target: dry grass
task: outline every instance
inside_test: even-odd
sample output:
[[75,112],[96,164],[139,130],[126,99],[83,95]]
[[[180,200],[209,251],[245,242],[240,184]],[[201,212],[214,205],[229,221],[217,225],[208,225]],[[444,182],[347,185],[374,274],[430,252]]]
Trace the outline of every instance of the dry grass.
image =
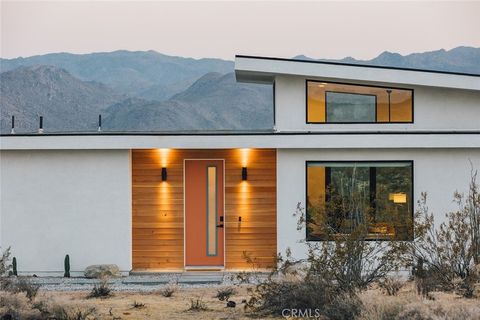
[[360,294],[360,298],[363,303],[364,308],[360,317],[361,320],[383,320],[392,319],[405,320],[409,319],[436,320],[454,320],[458,319],[467,320],[476,320],[480,319],[480,299],[466,299],[458,295],[451,293],[437,292],[432,294],[435,300],[428,300],[417,294],[413,283],[407,283],[398,293],[396,296],[390,296],[383,294],[380,290],[372,289]]
[[[47,300],[49,305],[59,305],[73,311],[78,310],[95,310],[92,318],[88,317],[87,319],[120,319],[124,320],[135,319],[167,319],[171,320],[190,319],[206,320],[215,319],[228,319],[243,320],[252,319],[243,309],[242,300],[248,299],[247,289],[252,285],[236,287],[236,294],[230,299],[238,303],[236,308],[226,308],[226,301],[220,301],[215,297],[219,290],[229,288],[227,287],[195,288],[178,288],[174,296],[167,298],[160,295],[156,292],[147,293],[131,292],[118,292],[108,299],[86,299],[87,291],[67,292],[49,292],[40,290],[33,303]],[[399,291],[397,296],[386,296],[377,287],[360,294],[360,298],[363,303],[364,308],[360,317],[361,320],[412,319],[425,319],[437,320],[457,319],[466,320],[480,319],[480,299],[466,299],[457,295],[438,292],[433,294],[435,300],[427,300],[416,294],[413,283],[408,283]],[[16,303],[20,306],[30,303],[24,294],[17,294],[14,300],[11,295],[4,295],[0,294],[0,299],[5,304]],[[207,306],[207,310],[187,311],[191,306],[191,300],[201,297],[203,303]],[[6,305],[0,306],[0,313],[6,310]],[[30,315],[35,320],[35,312]]]
[[[220,319],[244,320],[249,319],[243,310],[242,300],[247,298],[247,294],[246,287],[240,288],[233,300],[237,302],[237,308],[226,308],[226,302],[220,301],[214,297],[219,288],[178,288],[173,296],[168,298],[164,297],[156,292],[147,293],[131,292],[122,292],[116,291],[114,296],[107,299],[86,299],[86,292],[49,292],[41,291],[36,299],[50,298],[57,304],[86,309],[94,307],[96,311],[95,314],[99,319],[116,319],[121,318],[122,320],[139,319],[170,319],[174,320],[187,319],[197,319],[201,320]],[[196,300],[200,296],[202,301],[208,308],[207,310],[197,310],[187,311],[191,308],[192,300]],[[145,307],[137,308],[133,307],[136,302],[140,302]]]

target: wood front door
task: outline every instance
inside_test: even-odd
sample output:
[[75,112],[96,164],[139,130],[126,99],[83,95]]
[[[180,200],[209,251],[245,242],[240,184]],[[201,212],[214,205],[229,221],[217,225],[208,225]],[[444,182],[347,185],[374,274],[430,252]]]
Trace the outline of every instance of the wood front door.
[[186,267],[224,267],[224,160],[185,160],[185,261]]

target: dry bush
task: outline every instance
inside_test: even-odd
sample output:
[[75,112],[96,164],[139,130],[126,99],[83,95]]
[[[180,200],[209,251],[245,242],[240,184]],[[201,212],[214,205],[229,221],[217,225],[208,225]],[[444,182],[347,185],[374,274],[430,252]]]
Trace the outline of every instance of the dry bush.
[[458,210],[446,213],[446,222],[441,223],[437,229],[435,225],[434,214],[430,212],[427,202],[427,193],[422,193],[418,203],[418,207],[414,216],[414,241],[408,242],[396,242],[392,244],[397,248],[397,252],[401,252],[398,258],[405,266],[413,268],[413,274],[416,280],[419,293],[428,297],[430,292],[435,290],[450,291],[455,290],[466,297],[472,297],[475,285],[480,279],[474,269],[480,262],[480,187],[476,181],[477,172],[472,170],[471,180],[469,186],[468,194],[454,193],[454,202],[458,205]]
[[420,302],[412,303],[404,306],[402,311],[396,316],[396,319],[401,320],[451,320],[455,320],[459,319],[466,320],[471,320],[478,319],[478,315],[480,311],[479,307],[471,306],[467,306],[460,304],[456,304],[445,306],[439,303],[422,301]]
[[0,319],[24,319],[29,320],[38,319],[42,319],[42,312],[32,306],[31,302],[25,295],[21,293],[17,293],[7,292],[0,291]]
[[448,293],[436,293],[436,300],[426,300],[416,294],[413,281],[405,284],[405,290],[403,290],[396,296],[386,296],[382,294],[377,290],[369,290],[360,294],[359,296],[363,303],[363,309],[358,319],[363,320],[425,319],[443,320],[454,319],[470,320],[477,319],[480,312],[480,306],[477,306],[473,301],[461,298],[456,295]]
[[167,287],[161,290],[160,289],[160,294],[165,297],[172,297],[175,292],[176,292],[177,288],[173,286],[167,286]]
[[110,286],[107,278],[103,278],[105,279],[101,279],[99,283],[95,284],[91,291],[87,297],[88,298],[107,298],[113,295],[113,291]]
[[96,319],[95,314],[96,309],[92,307],[90,308],[71,308],[58,305],[54,305],[48,312],[48,316],[43,319],[66,320],[85,320]]
[[10,248],[8,248],[4,251],[3,251],[0,257],[0,277],[4,277],[8,275],[10,270],[12,267],[10,263],[9,264],[10,252]]
[[23,277],[16,277],[10,276],[10,272],[9,272],[12,267],[10,263],[10,249],[8,248],[0,255],[0,290],[4,290],[13,294],[20,293],[24,293],[29,300],[33,300],[37,294],[40,286]]
[[260,273],[259,271],[260,267],[260,263],[258,262],[258,258],[254,257],[251,252],[246,251],[242,251],[242,258],[249,266],[250,271],[241,271],[230,277],[231,280],[239,284],[249,284],[259,282],[260,276],[259,278]]
[[393,296],[397,295],[400,290],[404,285],[405,283],[402,279],[395,277],[387,277],[378,281],[378,285],[381,291],[385,294],[389,296]]
[[146,307],[146,305],[145,304],[140,302],[134,301],[133,305],[132,303],[132,308],[137,309],[142,309]]
[[262,316],[267,315],[271,315],[282,316],[285,309],[304,310],[310,310],[310,312],[324,316],[330,319],[351,319],[358,315],[361,309],[361,304],[356,295],[341,291],[338,287],[326,282],[319,278],[308,277],[303,281],[285,281],[281,279],[275,279],[271,278],[250,290],[250,297],[246,304],[246,309]]
[[13,284],[12,291],[17,292],[24,292],[26,296],[29,300],[33,300],[36,296],[40,287],[40,285],[32,283],[32,282],[27,279],[21,278],[17,279],[19,280],[13,282]]
[[236,294],[236,290],[234,288],[228,287],[229,288],[225,288],[218,290],[216,296],[215,294],[215,298],[219,299],[221,301],[228,301],[232,295]]
[[[360,290],[365,290],[371,284],[385,278],[393,272],[398,271],[401,265],[398,259],[399,254],[397,246],[390,246],[391,242],[385,241],[369,241],[367,224],[359,218],[353,220],[358,222],[352,224],[349,234],[339,234],[325,222],[322,229],[328,241],[312,242],[305,242],[308,249],[308,257],[303,262],[308,265],[308,273],[322,278],[329,283],[336,283],[343,290],[351,293]],[[298,230],[304,229],[306,224],[305,210],[299,202],[295,214],[298,218]],[[287,254],[287,261],[280,256],[278,260],[290,266],[300,261],[291,261]],[[361,214],[357,209],[354,214]]]
[[[366,224],[359,223],[351,228],[350,234],[331,233],[330,241],[324,241],[317,243],[307,242],[308,254],[307,258],[303,260],[296,260],[292,259],[291,253],[288,249],[284,258],[280,254],[277,259],[278,265],[267,280],[250,290],[250,298],[247,302],[246,308],[260,315],[274,315],[281,316],[285,309],[308,310],[329,319],[352,319],[358,316],[362,309],[362,304],[357,295],[359,291],[366,290],[370,284],[386,278],[388,274],[398,269],[397,253],[393,251],[387,242],[368,241]],[[299,217],[299,231],[305,227],[305,211],[299,202],[295,216]],[[323,230],[331,230],[326,225]]]
[[190,307],[186,310],[189,311],[204,311],[208,310],[208,308],[206,304],[203,300],[202,298],[198,297],[196,298],[191,298],[190,301]]

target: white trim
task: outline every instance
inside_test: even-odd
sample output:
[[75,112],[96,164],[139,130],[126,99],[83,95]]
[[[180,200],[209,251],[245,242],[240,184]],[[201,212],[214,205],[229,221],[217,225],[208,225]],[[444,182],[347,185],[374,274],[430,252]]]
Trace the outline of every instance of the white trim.
[[183,220],[184,242],[183,246],[184,256],[184,270],[190,269],[194,269],[198,267],[203,270],[203,269],[212,268],[216,269],[220,266],[187,266],[186,263],[186,196],[185,198],[186,190],[185,186],[186,184],[186,161],[222,161],[223,163],[223,210],[223,222],[224,226],[223,231],[223,269],[225,269],[226,247],[225,235],[226,233],[226,206],[225,187],[226,189],[225,181],[226,183],[225,176],[226,171],[225,164],[225,159],[217,158],[184,158],[183,161]]
[[[356,134],[352,132],[347,134],[310,135],[306,134],[290,135],[276,135],[202,136],[97,136],[6,136],[0,137],[0,150],[65,150],[88,149],[151,149],[162,148],[185,149],[226,149],[249,148],[282,148],[301,149],[305,148],[326,149],[360,149],[364,148],[379,149],[428,148],[480,148],[480,134],[476,132],[469,134],[440,134],[417,133],[405,135],[401,133],[387,134],[372,132],[372,134]],[[335,129],[331,125],[327,128]]]

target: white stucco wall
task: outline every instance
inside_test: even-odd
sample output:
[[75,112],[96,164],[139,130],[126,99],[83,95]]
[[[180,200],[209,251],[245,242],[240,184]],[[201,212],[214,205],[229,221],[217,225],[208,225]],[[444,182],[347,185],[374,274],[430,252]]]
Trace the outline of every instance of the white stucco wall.
[[341,160],[366,160],[370,161],[381,160],[414,160],[414,204],[418,200],[421,192],[426,191],[428,195],[428,205],[439,222],[444,220],[444,214],[456,206],[452,203],[454,191],[466,191],[470,180],[471,161],[474,167],[480,171],[480,149],[450,149],[434,150],[430,149],[378,150],[335,150],[305,149],[301,150],[289,149],[278,149],[277,155],[277,251],[284,254],[287,247],[291,249],[295,258],[306,258],[306,246],[298,241],[305,239],[305,230],[297,231],[297,218],[293,216],[297,203],[301,202],[304,207],[306,198],[305,168],[307,160],[326,160],[330,161]]
[[63,274],[65,254],[70,254],[71,271],[83,272],[86,266],[93,264],[117,264],[122,271],[131,271],[131,183],[130,150],[31,150],[29,151],[0,151],[0,244],[3,249],[10,246],[12,253],[17,259],[19,272],[42,274],[49,272]]
[[[306,124],[306,78],[296,76],[277,76],[275,80],[275,98],[276,126],[279,131],[363,131],[370,130],[374,131],[428,130],[480,130],[480,91],[454,89],[419,86],[402,86],[414,90],[414,123],[408,124]],[[387,82],[378,85],[388,86]]]

